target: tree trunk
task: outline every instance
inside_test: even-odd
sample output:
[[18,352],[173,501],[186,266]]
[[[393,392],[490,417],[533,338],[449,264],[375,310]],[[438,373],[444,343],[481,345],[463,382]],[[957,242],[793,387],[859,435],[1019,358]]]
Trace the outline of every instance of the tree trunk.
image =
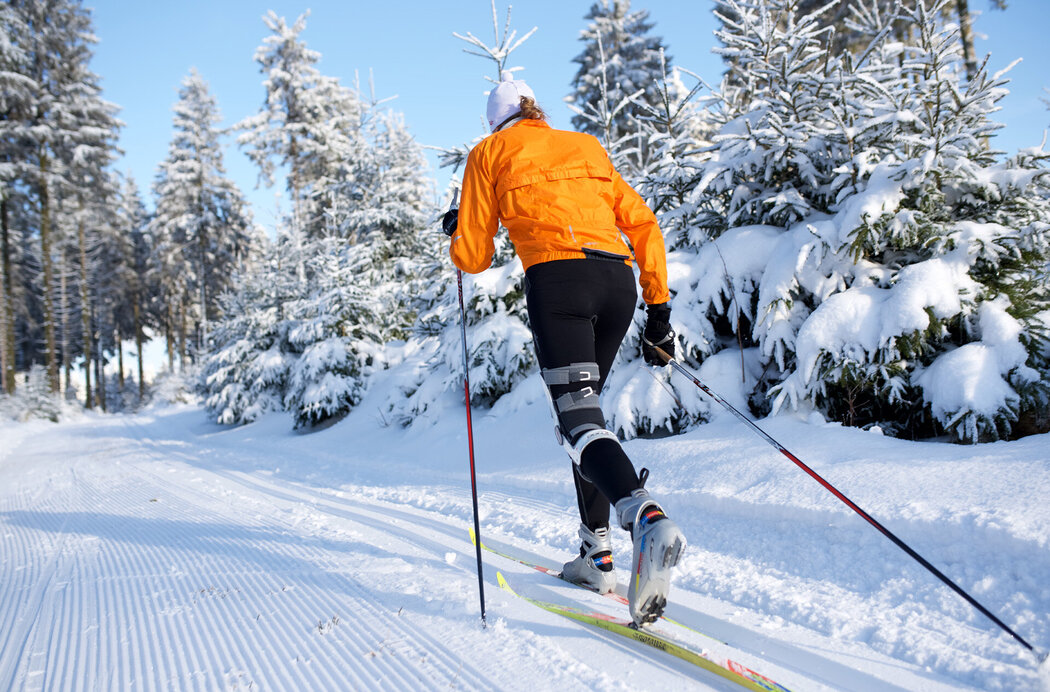
[[199,342],[197,346],[197,351],[198,355],[204,352],[207,347],[208,329],[207,304],[207,270],[205,262],[205,241],[204,234],[199,231],[199,262],[200,266],[199,273],[199,280],[200,284],[199,296],[201,316],[201,325]]
[[9,394],[8,351],[7,347],[8,337],[7,325],[8,319],[8,305],[6,283],[6,267],[0,262],[0,393]]
[[50,199],[48,177],[48,159],[46,153],[41,153],[39,166],[40,180],[40,192],[39,196],[41,259],[43,271],[43,315],[49,388],[52,393],[59,393],[59,376],[55,333],[53,296],[51,289],[53,278],[53,268],[51,254],[51,226]]
[[82,331],[84,359],[85,393],[86,407],[91,410],[93,403],[91,377],[91,361],[93,353],[92,341],[91,304],[89,299],[88,266],[86,240],[83,218],[84,203],[81,197],[79,207],[79,217],[77,223],[77,229],[80,260],[80,286]]
[[306,283],[305,261],[303,247],[303,240],[304,230],[302,222],[302,214],[300,200],[300,184],[299,165],[297,156],[298,150],[296,138],[292,136],[290,141],[289,156],[291,163],[291,173],[292,201],[293,209],[292,230],[297,266],[297,276],[300,287],[304,287]]
[[121,335],[118,328],[113,331],[117,348],[118,364],[118,385],[119,391],[123,394],[125,386],[125,379],[123,357],[123,347]]
[[106,407],[104,383],[104,359],[102,351],[102,341],[100,333],[100,337],[94,341],[97,351],[94,358],[96,401],[100,410],[105,413]]
[[8,205],[6,196],[0,199],[0,268],[0,317],[0,351],[2,353],[2,391],[9,395],[15,393],[15,338],[13,312],[13,285],[11,272],[10,248],[8,218]]
[[206,348],[208,333],[208,323],[207,306],[208,302],[207,289],[208,269],[206,265],[207,243],[206,224],[202,221],[205,217],[204,196],[203,167],[202,165],[197,183],[197,198],[196,202],[197,226],[197,243],[199,267],[198,271],[200,312],[200,331],[197,346],[197,359]]
[[133,311],[134,329],[138,367],[138,387],[139,401],[141,402],[145,395],[144,384],[143,343],[143,331],[141,321],[141,310],[139,302],[139,297],[136,291],[135,301],[133,305]]
[[168,369],[169,373],[174,373],[175,346],[174,331],[175,327],[174,310],[174,306],[169,302],[167,306],[168,311],[165,328],[166,343],[168,359]]
[[69,312],[68,295],[68,271],[65,265],[65,253],[61,253],[62,263],[60,270],[60,296],[61,302],[62,350],[62,368],[66,386],[62,389],[64,398],[72,386],[72,360],[69,339],[68,316]]
[[186,301],[182,300],[179,307],[178,338],[179,357],[180,373],[185,370],[187,362],[187,318]]
[[974,39],[971,20],[971,16],[968,9],[968,0],[956,0],[956,7],[959,21],[960,31],[960,38],[962,45],[965,68],[968,82],[972,80],[976,74],[977,70],[975,51]]
[[102,329],[102,318],[100,314],[98,317],[99,327],[99,333],[98,337],[95,341],[96,354],[95,361],[97,398],[101,412],[107,412],[107,405],[105,383],[105,374],[104,370],[105,364],[103,348]]

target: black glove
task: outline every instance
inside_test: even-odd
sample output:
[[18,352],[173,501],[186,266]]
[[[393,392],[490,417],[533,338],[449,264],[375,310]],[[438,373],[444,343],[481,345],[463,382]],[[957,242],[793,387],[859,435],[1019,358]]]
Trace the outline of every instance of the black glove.
[[457,229],[458,223],[458,209],[451,209],[444,214],[442,221],[442,229],[445,234],[450,237],[454,234]]
[[647,321],[642,336],[642,354],[647,364],[658,366],[664,366],[666,362],[662,356],[657,353],[654,347],[658,347],[673,359],[674,355],[674,334],[669,322],[671,310],[669,303],[660,304],[647,306],[648,314]]

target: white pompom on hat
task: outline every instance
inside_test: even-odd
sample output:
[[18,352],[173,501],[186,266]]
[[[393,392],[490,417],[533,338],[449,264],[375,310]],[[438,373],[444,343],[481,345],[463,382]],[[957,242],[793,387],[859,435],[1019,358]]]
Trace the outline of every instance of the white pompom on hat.
[[511,71],[502,71],[500,83],[491,90],[488,98],[487,109],[487,117],[491,132],[494,131],[508,119],[520,111],[520,100],[523,96],[535,99],[534,93],[523,80],[514,80]]

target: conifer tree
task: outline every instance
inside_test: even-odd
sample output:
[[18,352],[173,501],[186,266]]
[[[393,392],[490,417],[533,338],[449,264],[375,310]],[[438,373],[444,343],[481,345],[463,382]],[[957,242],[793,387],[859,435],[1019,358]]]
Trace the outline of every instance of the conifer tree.
[[212,337],[214,345],[202,364],[200,385],[207,409],[217,422],[224,424],[239,424],[253,421],[266,412],[283,410],[283,399],[292,358],[288,354],[284,324],[288,302],[294,299],[297,287],[294,262],[285,262],[288,250],[280,240],[266,246],[258,263],[247,266],[234,275],[230,290],[219,296],[223,319],[216,323]]
[[[103,384],[105,353],[112,344],[110,325],[112,314],[111,305],[123,288],[113,282],[113,272],[119,257],[118,242],[114,239],[117,187],[107,168],[115,153],[108,146],[80,146],[76,155],[67,165],[67,178],[73,190],[56,201],[56,208],[62,213],[56,225],[58,246],[67,246],[73,252],[69,267],[75,267],[77,272],[73,280],[79,300],[79,321],[84,371],[86,406],[91,409],[97,403],[106,411],[105,390]],[[67,349],[65,339],[62,358],[67,361],[72,355]],[[97,385],[92,388],[92,371]],[[84,121],[89,122],[90,115],[85,114]]]
[[322,181],[329,173],[329,165],[345,154],[354,150],[361,120],[361,105],[356,92],[339,84],[338,80],[320,73],[316,66],[322,56],[316,51],[309,49],[300,37],[306,26],[307,12],[290,25],[271,11],[262,18],[272,33],[256,51],[255,59],[265,77],[266,98],[260,112],[243,120],[235,127],[242,131],[237,140],[260,169],[260,180],[269,186],[273,184],[278,167],[287,170],[287,187],[292,207],[291,229],[307,238],[323,237],[330,226],[325,205],[333,200],[324,193]]
[[119,276],[125,287],[126,302],[119,325],[121,338],[132,338],[135,344],[137,371],[137,402],[145,399],[144,347],[146,339],[145,330],[159,326],[155,308],[155,299],[158,295],[155,279],[153,244],[148,227],[150,219],[133,176],[129,172],[123,179],[116,211],[117,237],[121,245],[122,263],[119,270]]
[[[157,210],[152,222],[152,233],[158,245],[166,301],[179,307],[175,314],[192,314],[198,323],[200,347],[205,348],[209,321],[217,318],[217,297],[227,286],[233,272],[250,251],[252,221],[241,193],[226,176],[217,127],[220,117],[215,101],[201,77],[194,70],[184,79],[174,111],[174,134],[167,157],[160,167],[154,187]],[[185,326],[181,322],[165,325],[169,332],[178,332]]]
[[984,64],[965,84],[955,31],[941,23],[938,6],[919,0],[902,17],[917,29],[912,43],[894,42],[885,17],[864,29],[874,39],[863,53],[838,56],[826,50],[817,16],[796,14],[786,0],[766,0],[749,5],[728,0],[736,18],[731,29],[720,33],[727,55],[747,69],[723,83],[723,123],[697,189],[715,208],[715,243],[731,243],[746,235],[763,235],[761,267],[746,318],[764,361],[765,378],[756,388],[773,396],[773,408],[812,406],[851,426],[877,424],[896,434],[915,436],[947,430],[958,440],[974,441],[1007,436],[1018,419],[1046,405],[1045,327],[1037,315],[1046,313],[1048,245],[1043,187],[1046,173],[1042,156],[1022,155],[1000,164],[985,144],[999,127],[989,119],[1007,84],[1002,74],[990,75]]
[[19,0],[10,4],[25,30],[11,38],[24,58],[23,84],[32,85],[30,106],[22,119],[10,123],[9,136],[23,146],[18,172],[36,209],[42,278],[38,285],[48,376],[54,392],[59,388],[59,357],[56,332],[58,318],[55,302],[57,283],[54,264],[58,247],[54,235],[57,224],[55,216],[59,203],[76,196],[71,190],[105,179],[101,171],[112,157],[119,124],[115,117],[116,107],[100,99],[99,79],[89,68],[93,38],[89,11],[72,1]]
[[580,36],[585,45],[584,49],[573,61],[580,66],[572,82],[573,92],[567,99],[576,111],[571,123],[576,130],[597,136],[612,153],[626,150],[624,161],[617,161],[625,178],[634,182],[647,165],[651,155],[648,143],[641,134],[640,119],[645,111],[644,107],[659,108],[660,94],[657,85],[669,60],[664,54],[662,39],[649,35],[653,25],[646,10],[630,11],[630,0],[601,0],[594,3],[585,17],[590,23]]
[[241,143],[251,147],[250,155],[260,166],[262,178],[271,180],[278,167],[287,165],[294,210],[265,263],[242,273],[225,301],[231,313],[216,330],[215,351],[206,362],[202,385],[210,410],[222,422],[245,422],[267,410],[285,409],[293,414],[297,427],[315,425],[344,414],[359,402],[373,372],[386,366],[382,345],[388,340],[403,338],[415,314],[410,292],[425,281],[419,260],[422,227],[434,216],[421,148],[406,130],[400,116],[381,107],[375,97],[366,105],[358,92],[320,74],[314,66],[321,57],[298,40],[306,16],[290,27],[271,13],[266,22],[274,32],[256,54],[266,73],[269,109],[242,122]]
[[319,247],[312,255],[310,292],[288,303],[285,327],[291,362],[283,404],[294,416],[297,427],[317,424],[346,413],[359,402],[372,372],[382,367],[381,315],[377,311],[375,287],[360,280],[361,271],[369,269],[371,257],[362,258],[356,250],[364,245],[350,246],[340,239],[318,240]]
[[24,36],[29,31],[21,13],[10,4],[0,5],[0,26],[3,37],[0,41],[0,376],[0,391],[10,395],[16,391],[16,347],[15,324],[16,301],[14,272],[16,265],[13,259],[17,246],[17,230],[12,224],[14,209],[20,205],[22,195],[16,186],[26,154],[24,134],[20,134],[19,124],[28,120],[31,109],[33,91],[37,85],[28,75],[27,54],[24,48],[7,37]]

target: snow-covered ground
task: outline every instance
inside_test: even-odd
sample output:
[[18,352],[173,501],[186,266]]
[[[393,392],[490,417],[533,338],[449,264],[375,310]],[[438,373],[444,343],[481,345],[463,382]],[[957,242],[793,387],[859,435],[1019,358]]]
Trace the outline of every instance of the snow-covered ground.
[[[174,406],[132,416],[85,416],[66,424],[0,422],[0,689],[566,689],[735,689],[730,683],[663,654],[548,613],[497,589],[497,568],[525,595],[617,612],[622,607],[491,554],[484,555],[488,627],[480,626],[476,566],[467,531],[472,516],[463,411],[450,404],[441,420],[405,430],[385,426],[377,406],[368,398],[345,421],[317,433],[298,434],[282,414],[236,429],[210,424],[197,406]],[[653,472],[648,485],[691,540],[678,575],[667,615],[738,649],[737,659],[794,690],[1035,690],[1041,688],[1034,658],[782,456],[728,416],[681,436],[627,442],[628,454]],[[979,446],[904,442],[868,432],[783,416],[760,422],[765,429],[1045,652],[1050,642],[1050,435]],[[565,559],[577,548],[575,503],[567,460],[555,444],[536,377],[492,409],[474,417],[482,538],[553,560]],[[661,623],[685,642],[707,647],[713,640]],[[614,540],[621,565],[630,551],[624,535]]]

